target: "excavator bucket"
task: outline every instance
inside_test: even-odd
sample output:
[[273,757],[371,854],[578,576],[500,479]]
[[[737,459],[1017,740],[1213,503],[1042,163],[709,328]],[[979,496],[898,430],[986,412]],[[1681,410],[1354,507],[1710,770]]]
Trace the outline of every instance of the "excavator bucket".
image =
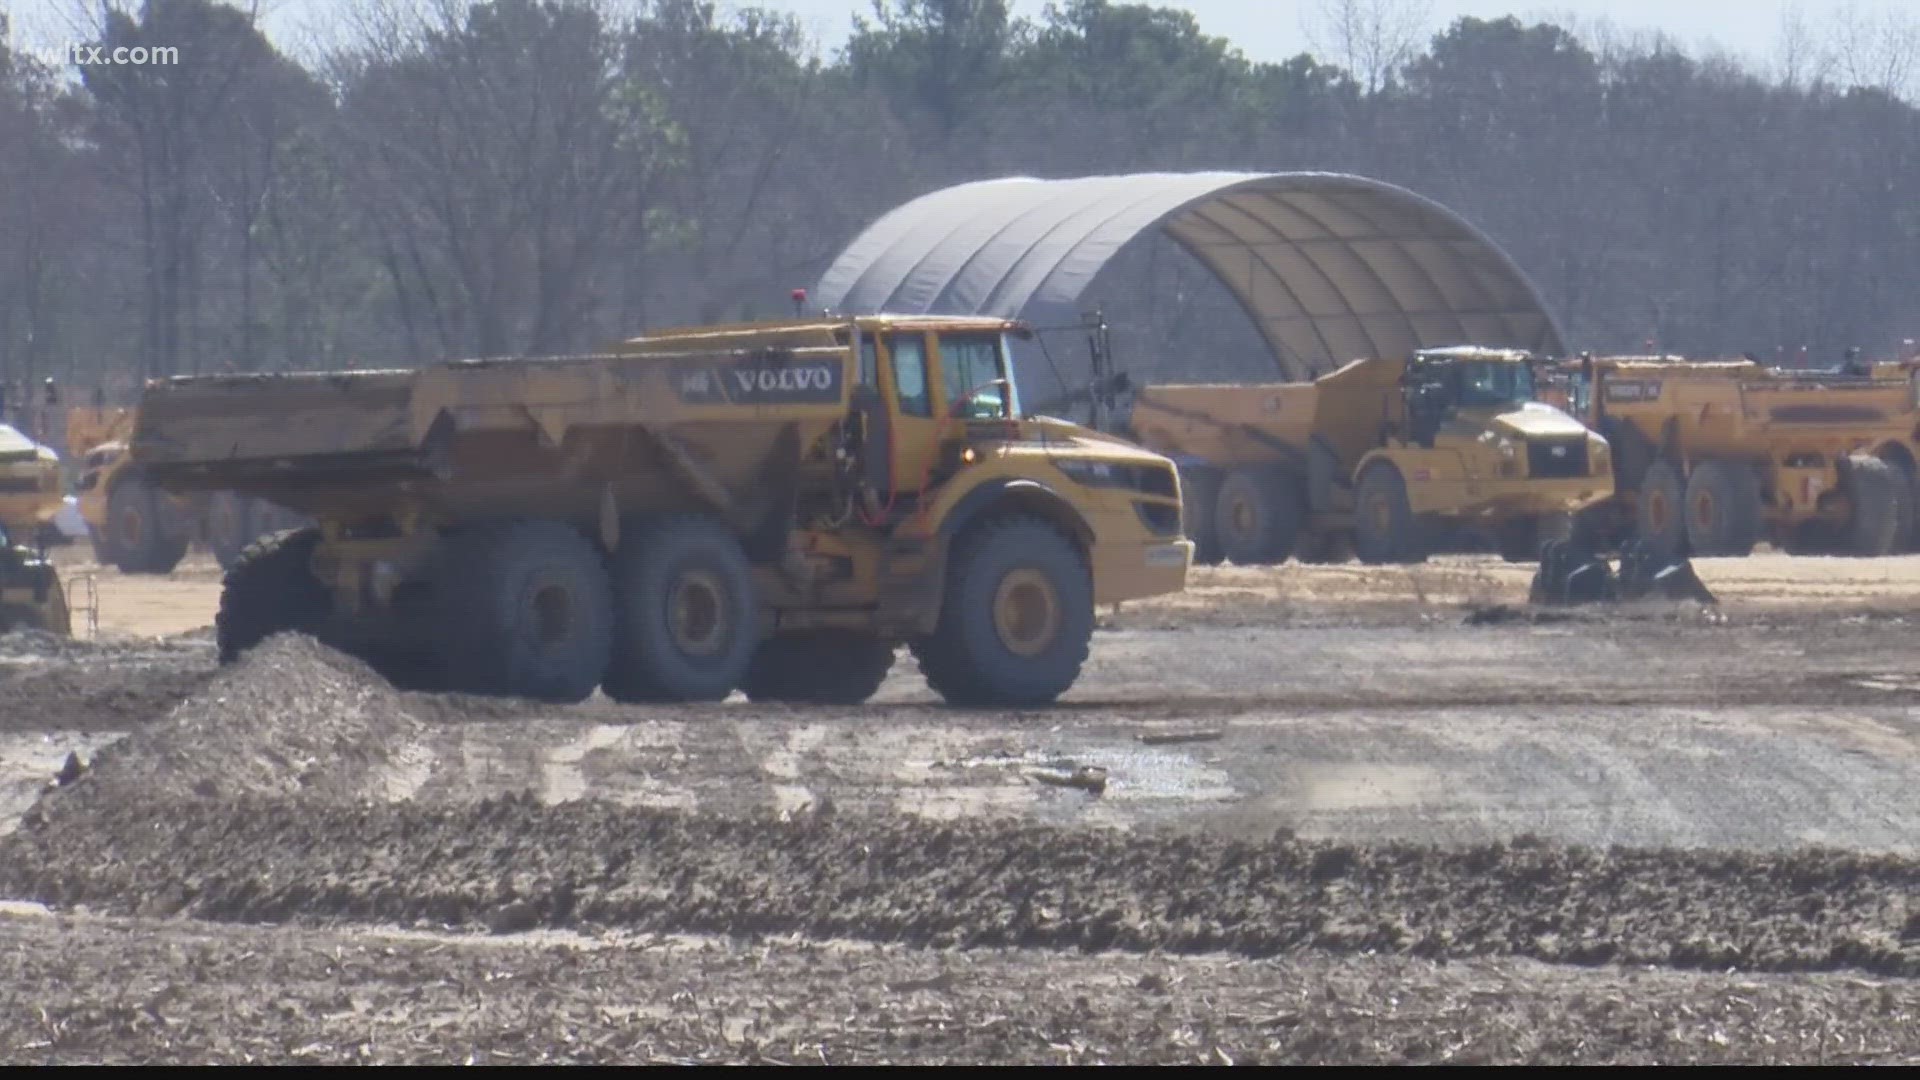
[[1532,604],[1553,606],[1646,599],[1687,600],[1709,604],[1717,602],[1685,557],[1674,559],[1657,556],[1636,539],[1623,545],[1617,570],[1588,547],[1572,540],[1555,540],[1543,545],[1539,567],[1531,585],[1529,600]]

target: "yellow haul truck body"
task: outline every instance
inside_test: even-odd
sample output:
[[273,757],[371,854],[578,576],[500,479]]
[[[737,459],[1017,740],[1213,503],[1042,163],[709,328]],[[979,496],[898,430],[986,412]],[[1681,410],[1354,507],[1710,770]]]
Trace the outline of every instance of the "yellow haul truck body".
[[81,462],[76,485],[79,514],[87,524],[97,563],[118,567],[123,573],[169,573],[184,557],[192,541],[203,541],[223,569],[231,566],[245,548],[259,537],[303,524],[302,519],[274,503],[226,491],[171,493],[157,489],[130,456],[127,441],[134,427],[135,410],[123,408],[69,410],[67,431],[70,452]]
[[1129,427],[1142,445],[1172,455],[1181,464],[1188,526],[1200,560],[1253,564],[1324,559],[1349,541],[1363,562],[1416,562],[1447,541],[1448,534],[1490,533],[1507,559],[1533,560],[1551,523],[1611,495],[1612,482],[1607,443],[1564,412],[1533,400],[1530,356],[1521,352],[1460,348],[1421,352],[1409,359],[1360,359],[1307,384],[1144,386],[1136,395]]
[[64,487],[60,459],[55,451],[34,441],[14,427],[0,424],[0,526],[23,540],[39,536],[45,527],[51,524],[64,502]]
[[1914,384],[1906,379],[1769,369],[1747,360],[1690,361],[1655,357],[1602,357],[1566,362],[1562,380],[1574,412],[1607,436],[1615,449],[1617,497],[1593,510],[1583,527],[1607,540],[1635,537],[1658,556],[1742,556],[1764,538],[1791,550],[1876,556],[1904,549],[1912,532],[1915,448],[1920,445],[1920,413],[1916,413]]
[[399,682],[573,702],[597,687],[621,701],[717,701],[740,689],[752,699],[856,703],[873,694],[904,642],[934,690],[959,705],[1044,707],[1073,684],[1089,647],[1095,606],[1181,590],[1192,552],[1180,531],[1178,475],[1169,459],[1072,424],[1022,416],[1005,340],[1025,328],[993,318],[824,318],[659,332],[590,356],[443,364],[407,371],[182,378],[148,385],[132,443],[134,461],[170,492],[223,488],[285,504],[317,523],[258,543],[228,571],[217,626],[222,657],[231,659],[273,631],[304,630],[369,660]]

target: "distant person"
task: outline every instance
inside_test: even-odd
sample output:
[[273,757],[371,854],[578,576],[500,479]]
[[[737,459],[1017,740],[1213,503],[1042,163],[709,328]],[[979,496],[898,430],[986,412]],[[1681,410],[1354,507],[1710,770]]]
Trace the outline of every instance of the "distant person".
[[1870,365],[1862,359],[1862,349],[1856,345],[1846,349],[1843,367],[1846,373],[1857,376],[1865,376],[1871,373]]

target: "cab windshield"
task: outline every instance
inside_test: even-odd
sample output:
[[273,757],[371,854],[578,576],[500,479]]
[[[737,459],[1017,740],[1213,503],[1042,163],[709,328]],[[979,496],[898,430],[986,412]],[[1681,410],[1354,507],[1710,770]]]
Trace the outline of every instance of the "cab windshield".
[[1525,364],[1508,362],[1460,361],[1455,364],[1455,396],[1458,407],[1503,407],[1535,400],[1535,389],[1531,369]]

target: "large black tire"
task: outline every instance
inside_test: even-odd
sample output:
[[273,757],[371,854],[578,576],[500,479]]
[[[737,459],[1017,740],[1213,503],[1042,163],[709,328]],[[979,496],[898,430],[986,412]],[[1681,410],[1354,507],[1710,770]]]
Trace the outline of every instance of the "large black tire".
[[1202,565],[1218,565],[1225,558],[1218,536],[1216,510],[1223,478],[1217,469],[1201,466],[1180,469],[1182,496],[1183,532],[1195,545],[1193,562]]
[[322,631],[332,606],[328,591],[311,570],[312,553],[321,538],[317,529],[302,529],[261,538],[243,551],[226,574],[215,624],[220,663],[230,663],[274,633],[295,632],[317,635]]
[[1298,480],[1286,471],[1268,468],[1240,468],[1228,474],[1220,488],[1215,505],[1215,529],[1224,558],[1236,565],[1270,565],[1284,562],[1292,550],[1306,515],[1305,495]]
[[1852,455],[1843,460],[1841,482],[1851,504],[1851,512],[1844,535],[1843,550],[1848,554],[1861,557],[1878,557],[1896,553],[1902,502],[1906,499],[1905,485],[1896,469],[1884,460],[1866,455]]
[[558,522],[523,520],[476,527],[451,538],[438,571],[435,592],[440,621],[439,642],[447,685],[456,690],[517,696],[559,703],[575,703],[590,696],[606,671],[612,648],[614,615],[609,577],[599,550],[571,526]]
[[1916,529],[1920,527],[1920,478],[1908,458],[1884,458],[1892,470],[1901,493],[1894,551],[1898,553],[1912,552],[1920,543],[1920,536],[1916,536]]
[[1075,543],[1044,520],[1016,514],[991,519],[965,529],[952,545],[940,614],[933,635],[910,644],[927,684],[950,705],[971,708],[1047,708],[1077,680],[1089,651],[1094,622],[1094,593],[1090,568]]
[[111,533],[111,549],[116,557],[116,564],[123,573],[169,574],[184,557],[188,546],[188,536],[168,528],[171,516],[162,506],[160,493],[136,476],[124,476],[115,483],[108,500],[108,527]]
[[1689,551],[1696,556],[1744,557],[1750,554],[1759,538],[1762,526],[1762,504],[1759,478],[1752,468],[1739,462],[1708,458],[1696,463],[1686,483],[1686,532]]
[[1360,477],[1355,496],[1355,551],[1361,561],[1370,564],[1425,562],[1427,556],[1421,525],[1411,508],[1404,478],[1397,466],[1387,461],[1375,461],[1367,466]]
[[0,605],[0,634],[16,631],[47,631],[48,622],[43,612],[32,606],[13,604]]
[[1665,456],[1655,459],[1648,467],[1640,483],[1636,511],[1636,532],[1644,547],[1653,558],[1666,559],[1679,558],[1687,553],[1687,535],[1685,511],[1685,485],[1679,468]]
[[231,567],[248,545],[256,539],[259,532],[255,524],[255,501],[227,491],[218,491],[209,498],[206,524],[208,545],[217,562],[223,570]]
[[753,702],[783,702],[850,706],[864,703],[879,689],[893,665],[896,647],[871,635],[846,630],[824,629],[779,635],[762,642],[756,650],[740,689]]
[[701,515],[678,515],[629,523],[614,562],[615,646],[602,688],[610,697],[623,702],[721,702],[745,682],[759,641],[758,602],[749,562],[739,540],[719,522]]
[[111,531],[104,527],[96,527],[89,523],[88,534],[95,563],[101,567],[118,566],[119,556],[113,544]]

